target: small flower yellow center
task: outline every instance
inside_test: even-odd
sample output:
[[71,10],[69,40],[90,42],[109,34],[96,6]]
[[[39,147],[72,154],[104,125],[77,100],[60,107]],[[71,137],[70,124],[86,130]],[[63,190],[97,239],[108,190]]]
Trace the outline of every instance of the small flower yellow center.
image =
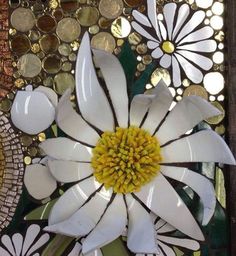
[[175,47],[173,43],[170,41],[164,41],[162,45],[162,50],[166,53],[170,54],[174,52],[175,51]]
[[139,191],[142,186],[148,183],[159,173],[161,160],[160,147],[158,140],[154,137],[150,135],[150,133],[137,127],[132,126],[128,128],[116,128],[116,132],[104,132],[98,142],[95,148],[93,149],[92,166],[94,170],[94,176],[98,182],[104,184],[106,189],[113,188],[114,193],[130,193]]

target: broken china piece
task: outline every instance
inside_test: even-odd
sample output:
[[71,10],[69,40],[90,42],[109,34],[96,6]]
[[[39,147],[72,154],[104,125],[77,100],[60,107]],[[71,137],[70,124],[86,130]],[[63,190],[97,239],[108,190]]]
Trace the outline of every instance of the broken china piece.
[[11,119],[14,125],[19,129],[24,132],[28,134],[33,135],[37,134],[47,129],[53,122],[55,118],[55,108],[57,104],[57,96],[55,92],[51,89],[40,86],[33,91],[32,86],[28,86],[25,91],[18,91],[14,100],[11,110]]

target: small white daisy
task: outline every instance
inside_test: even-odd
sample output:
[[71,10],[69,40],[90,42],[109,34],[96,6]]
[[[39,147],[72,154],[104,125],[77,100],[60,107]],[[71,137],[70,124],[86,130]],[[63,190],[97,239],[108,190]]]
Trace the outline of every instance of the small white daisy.
[[135,10],[132,13],[135,20],[132,23],[133,28],[140,34],[149,40],[147,44],[148,48],[152,50],[151,54],[153,58],[158,59],[160,58],[160,65],[165,68],[172,66],[173,85],[177,87],[181,85],[181,67],[187,76],[193,83],[202,83],[203,77],[201,70],[210,70],[213,65],[212,60],[203,54],[214,52],[217,46],[215,40],[209,39],[214,35],[214,30],[209,26],[204,26],[203,22],[205,18],[205,12],[201,10],[197,11],[192,15],[188,4],[177,5],[176,3],[169,3],[164,6],[163,13],[164,18],[163,21],[157,19],[156,0],[147,0],[147,17],[143,14]]

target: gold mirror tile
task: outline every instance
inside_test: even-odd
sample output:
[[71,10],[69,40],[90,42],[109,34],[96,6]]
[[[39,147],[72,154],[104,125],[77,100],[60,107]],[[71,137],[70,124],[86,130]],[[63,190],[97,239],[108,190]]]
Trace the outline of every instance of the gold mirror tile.
[[116,42],[112,35],[107,32],[101,32],[92,37],[91,44],[92,47],[98,49],[104,50],[108,52],[112,53],[116,46]]
[[61,58],[58,56],[54,54],[50,54],[52,55],[48,55],[44,58],[42,63],[43,67],[43,68],[47,73],[52,74],[56,74],[61,68],[62,63],[61,62]]
[[99,10],[102,16],[103,15],[105,18],[110,19],[114,19],[121,15],[123,10],[124,5],[122,0],[101,0],[99,4]]
[[78,11],[76,13],[77,18],[79,22],[82,26],[87,26],[85,27],[91,26],[97,23],[99,16],[99,12],[97,8],[89,6],[88,6],[78,9]]
[[47,34],[43,36],[39,41],[40,46],[42,50],[46,53],[52,53],[56,51],[57,51],[60,42],[58,38],[55,34]]

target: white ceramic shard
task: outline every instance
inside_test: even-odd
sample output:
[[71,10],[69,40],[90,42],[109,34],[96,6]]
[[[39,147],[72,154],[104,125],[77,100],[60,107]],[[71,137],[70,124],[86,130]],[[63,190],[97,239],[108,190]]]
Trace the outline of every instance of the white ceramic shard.
[[[114,119],[110,104],[109,103],[104,91],[99,83],[95,70],[94,65],[92,59],[92,55],[90,45],[90,41],[88,31],[84,35],[80,45],[79,51],[77,56],[76,69],[76,92],[78,105],[80,109],[82,116],[90,123],[96,127],[103,131],[112,130],[114,129]],[[113,73],[110,74],[112,77]]]
[[24,183],[30,195],[36,199],[39,200],[43,199],[51,195],[57,187],[57,185],[56,181],[51,174],[47,167],[40,164],[36,164],[32,165],[26,166],[24,178]]
[[39,91],[18,91],[14,100],[11,110],[11,119],[13,123],[17,128],[26,133],[31,135],[39,133],[47,129],[51,125],[55,118],[55,108],[54,106],[45,94]]
[[[196,221],[182,200],[171,185],[169,183],[164,176],[160,173],[155,179],[155,180],[144,186],[140,192],[135,193],[138,198],[153,212],[158,216],[159,216],[177,229],[189,236],[195,239],[202,241],[205,239],[202,232]],[[175,217],[178,216],[178,218]]]

